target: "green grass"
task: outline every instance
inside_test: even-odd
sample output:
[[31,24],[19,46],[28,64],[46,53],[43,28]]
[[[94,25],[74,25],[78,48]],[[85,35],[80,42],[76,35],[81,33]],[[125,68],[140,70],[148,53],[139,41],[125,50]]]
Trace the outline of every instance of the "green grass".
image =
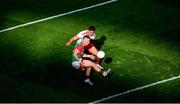
[[[172,102],[172,103],[179,102],[179,96],[178,98],[177,93],[180,93],[179,90],[176,89],[177,86],[179,86],[179,82],[180,80],[175,80],[177,81],[173,81],[158,85],[145,89],[141,90],[131,93],[118,97],[110,99],[110,100],[105,101],[106,103],[111,102],[120,102],[118,101],[125,102],[137,103],[139,102],[143,103],[144,102],[155,103],[153,102],[157,103],[161,103]],[[127,100],[130,99],[132,100]],[[152,93],[149,93],[150,92]]]
[[[111,95],[129,90],[134,88],[179,75],[180,73],[180,50],[179,46],[180,40],[179,36],[180,20],[180,11],[176,5],[167,3],[167,1],[158,1],[150,0],[146,1],[140,0],[119,0],[118,2],[99,7],[73,14],[50,20],[17,29],[6,32],[0,33],[0,68],[0,81],[1,85],[0,90],[4,94],[0,99],[1,102],[89,102]],[[92,79],[95,85],[92,88],[83,84],[84,76],[85,73],[77,71],[71,67],[71,54],[74,44],[67,48],[65,44],[70,38],[82,30],[87,28],[90,25],[95,25],[97,37],[97,41],[101,41],[101,49],[105,51],[107,57],[111,57],[113,60],[110,65],[103,63],[101,64],[106,67],[111,67],[113,75],[107,79],[96,73],[92,73]],[[1,5],[4,7],[1,11],[0,22],[1,29],[7,28],[19,24],[74,10],[101,2],[105,0],[97,0],[90,1],[84,0],[68,1],[64,0],[58,1],[40,1],[28,0],[28,5],[23,1],[20,0],[16,2],[10,1],[3,1]],[[175,102],[179,102],[179,79],[137,92],[112,99],[106,102]],[[11,3],[17,6],[12,7],[7,3]]]

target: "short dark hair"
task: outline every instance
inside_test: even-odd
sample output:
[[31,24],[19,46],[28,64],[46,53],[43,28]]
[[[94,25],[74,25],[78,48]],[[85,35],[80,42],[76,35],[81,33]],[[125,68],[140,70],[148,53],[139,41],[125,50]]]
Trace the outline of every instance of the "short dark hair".
[[89,26],[88,29],[89,30],[95,31],[95,27],[93,26]]
[[88,36],[84,36],[83,39],[85,38],[89,38],[90,40],[90,37]]

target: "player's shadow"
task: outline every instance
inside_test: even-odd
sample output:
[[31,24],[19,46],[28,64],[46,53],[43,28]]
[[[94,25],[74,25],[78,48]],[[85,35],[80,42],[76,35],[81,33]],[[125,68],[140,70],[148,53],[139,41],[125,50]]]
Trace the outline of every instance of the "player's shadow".
[[112,63],[112,58],[110,57],[108,57],[104,59],[104,61],[107,65],[108,64]]
[[[107,36],[101,36],[99,39],[95,40],[95,44],[94,42],[96,48],[98,49],[96,50],[101,50],[102,46],[104,45],[107,38],[105,37]],[[112,62],[112,58],[110,57],[106,57],[104,60],[104,58],[100,60],[100,63],[104,62],[103,61],[107,64],[110,64]]]
[[101,36],[100,38],[94,41],[95,47],[98,49],[96,50],[100,50],[104,44],[107,38],[105,37],[107,36]]
[[[107,39],[106,36],[101,36],[99,39],[93,40],[90,42],[93,43],[97,50],[100,50],[104,44],[106,39]],[[87,50],[83,51],[87,54],[92,54]]]

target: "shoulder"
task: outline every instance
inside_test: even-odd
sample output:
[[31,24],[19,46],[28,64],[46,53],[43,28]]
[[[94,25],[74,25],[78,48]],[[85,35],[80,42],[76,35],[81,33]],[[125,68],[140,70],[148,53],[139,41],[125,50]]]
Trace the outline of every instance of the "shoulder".
[[95,32],[92,36],[96,37],[96,36]]
[[92,36],[89,37],[93,40],[94,40],[96,36],[95,32]]
[[83,34],[87,32],[87,30],[82,30],[84,31],[80,31],[79,34]]
[[80,51],[84,48],[83,45],[79,45],[75,48],[78,49]]
[[83,36],[87,31],[88,30],[84,30],[80,32],[76,35],[79,37]]

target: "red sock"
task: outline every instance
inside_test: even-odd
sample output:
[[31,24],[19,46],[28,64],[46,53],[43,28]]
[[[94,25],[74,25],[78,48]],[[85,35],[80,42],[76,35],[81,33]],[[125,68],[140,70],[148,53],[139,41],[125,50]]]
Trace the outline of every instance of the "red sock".
[[97,59],[96,64],[100,64],[100,60],[98,60]]
[[103,68],[102,70],[101,68],[100,73],[103,74],[104,72]]
[[86,76],[86,79],[90,79],[90,76]]

